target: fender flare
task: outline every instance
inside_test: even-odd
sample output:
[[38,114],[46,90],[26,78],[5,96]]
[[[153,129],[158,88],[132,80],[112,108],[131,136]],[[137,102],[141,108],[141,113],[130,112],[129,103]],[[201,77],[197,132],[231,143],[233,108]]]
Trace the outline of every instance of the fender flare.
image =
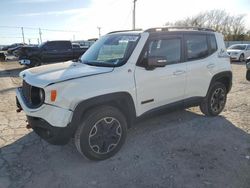
[[98,96],[79,102],[75,108],[74,111],[70,125],[68,125],[72,128],[70,128],[72,136],[84,117],[84,115],[88,110],[101,105],[110,105],[115,107],[119,109],[125,116],[127,120],[128,125],[128,129],[132,125],[136,117],[136,114],[134,102],[132,96],[127,92],[118,92],[114,93],[106,94]]
[[225,84],[225,85],[227,89],[227,93],[231,90],[232,86],[232,72],[230,71],[225,71],[221,72],[217,74],[215,74],[212,78],[210,82],[209,89],[208,87],[207,94],[208,92],[211,87],[215,82],[219,81]]

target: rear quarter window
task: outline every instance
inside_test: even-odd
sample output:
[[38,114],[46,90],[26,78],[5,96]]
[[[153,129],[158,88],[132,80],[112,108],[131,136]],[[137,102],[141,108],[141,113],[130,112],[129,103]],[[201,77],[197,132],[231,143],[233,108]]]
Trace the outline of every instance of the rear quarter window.
[[209,54],[209,49],[207,41],[207,36],[205,35],[186,35],[185,38],[186,53],[186,57],[187,61],[196,60],[204,58],[208,56]]
[[212,54],[217,51],[218,47],[217,49],[217,43],[216,39],[214,35],[208,35],[208,40],[210,47],[210,54]]

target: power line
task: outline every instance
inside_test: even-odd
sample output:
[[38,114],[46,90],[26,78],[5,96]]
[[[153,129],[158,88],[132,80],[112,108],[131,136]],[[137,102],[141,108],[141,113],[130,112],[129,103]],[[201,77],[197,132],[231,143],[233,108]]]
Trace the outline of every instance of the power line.
[[[83,31],[68,30],[64,30],[54,29],[40,28],[41,30],[55,32],[73,32],[71,33],[76,32],[74,33],[78,32],[82,32]],[[24,29],[35,30],[39,30],[39,28],[33,27],[26,27],[12,26],[0,26],[0,28],[8,28],[19,29],[23,28]]]

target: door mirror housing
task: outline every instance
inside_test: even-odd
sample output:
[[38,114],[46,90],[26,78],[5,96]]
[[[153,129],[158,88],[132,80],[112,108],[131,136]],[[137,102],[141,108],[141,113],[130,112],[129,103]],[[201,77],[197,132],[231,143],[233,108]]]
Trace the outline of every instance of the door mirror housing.
[[147,60],[147,67],[145,68],[149,69],[153,69],[157,67],[165,67],[167,64],[168,63],[166,58],[164,57],[158,56],[156,57],[148,57]]

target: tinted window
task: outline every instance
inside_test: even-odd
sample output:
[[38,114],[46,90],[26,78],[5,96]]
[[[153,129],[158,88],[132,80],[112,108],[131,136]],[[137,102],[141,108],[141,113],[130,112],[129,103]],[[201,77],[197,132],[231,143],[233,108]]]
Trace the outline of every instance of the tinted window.
[[215,53],[213,52],[217,51],[217,46],[216,39],[214,35],[209,35],[208,38],[210,45],[210,54]]
[[180,62],[181,58],[181,39],[165,39],[161,40],[154,40],[149,43],[148,56],[151,57],[162,57],[166,59],[168,63],[172,64],[170,63]]
[[49,50],[64,50],[71,49],[71,43],[66,41],[56,41],[54,42],[49,42],[46,44],[46,48]]
[[185,38],[186,43],[187,59],[188,60],[194,60],[203,58],[207,57],[209,53],[208,48],[207,40],[206,35],[187,35]]
[[54,42],[46,42],[48,43],[44,44],[44,47],[49,50],[54,50],[55,48],[54,44],[52,43]]
[[247,49],[246,48],[246,45],[242,44],[244,45],[233,45],[228,48],[229,49],[243,50]]
[[56,49],[61,50],[67,50],[72,48],[71,42],[67,41],[58,41],[60,42],[55,42]]

